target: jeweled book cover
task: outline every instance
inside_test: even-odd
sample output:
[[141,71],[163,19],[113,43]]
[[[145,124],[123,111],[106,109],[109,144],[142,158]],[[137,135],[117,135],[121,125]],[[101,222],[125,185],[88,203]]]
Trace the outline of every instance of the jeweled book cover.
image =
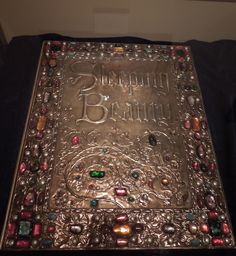
[[170,46],[46,41],[43,45],[24,134],[20,151],[1,243],[2,248],[11,250],[24,249],[32,250],[49,249],[112,249],[203,248],[234,247],[234,239],[206,117],[200,90],[190,48],[182,45]]

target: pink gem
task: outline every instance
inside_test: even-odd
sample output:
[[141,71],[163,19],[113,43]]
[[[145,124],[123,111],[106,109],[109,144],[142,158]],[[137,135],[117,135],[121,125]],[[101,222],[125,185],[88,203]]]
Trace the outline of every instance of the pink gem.
[[116,222],[123,223],[128,221],[128,215],[126,214],[120,214],[116,216],[115,219]]
[[36,138],[41,139],[43,138],[43,132],[42,131],[38,131],[36,134]]
[[80,144],[79,143],[79,137],[77,135],[73,135],[75,136],[72,136],[71,140],[71,144],[74,145]]
[[31,219],[33,214],[33,212],[31,211],[21,211],[20,214],[20,218],[23,219]]
[[230,233],[230,231],[229,227],[227,223],[221,223],[221,229],[222,233],[226,235]]
[[126,239],[120,238],[119,237],[116,241],[117,246],[122,247],[124,247],[128,245],[128,240]]
[[185,120],[184,123],[184,128],[186,129],[190,129],[191,128],[191,124],[190,120]]
[[33,228],[33,236],[36,237],[40,235],[41,233],[41,231],[42,225],[38,223],[36,223]]
[[127,191],[126,188],[115,188],[115,194],[118,196],[126,196],[127,195]]
[[208,224],[204,223],[200,225],[200,231],[203,233],[207,234],[209,231],[209,229]]
[[16,229],[16,224],[14,223],[8,223],[7,230],[7,237],[13,237],[15,235]]
[[26,163],[24,162],[23,161],[20,165],[19,170],[20,174],[22,174],[26,171],[27,167]]
[[16,243],[16,247],[19,248],[28,248],[30,245],[30,241],[26,240],[17,240]]
[[34,206],[33,205],[35,202],[35,193],[33,192],[28,192],[25,197],[24,200],[24,205],[28,207],[30,206]]
[[48,225],[47,231],[50,233],[54,233],[56,229],[55,226],[51,225],[49,227]]
[[216,165],[215,162],[211,162],[208,167],[209,172],[210,171],[214,171],[216,169]]

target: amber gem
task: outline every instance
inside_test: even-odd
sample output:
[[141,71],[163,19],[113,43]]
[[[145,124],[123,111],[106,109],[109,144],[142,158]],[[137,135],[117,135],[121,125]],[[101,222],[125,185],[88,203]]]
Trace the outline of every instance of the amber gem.
[[113,227],[113,231],[116,235],[121,236],[128,236],[130,235],[132,231],[131,226],[127,224],[123,225],[120,225],[118,224]]
[[46,123],[47,118],[44,116],[40,116],[38,120],[37,126],[37,130],[39,131],[43,131],[45,129]]

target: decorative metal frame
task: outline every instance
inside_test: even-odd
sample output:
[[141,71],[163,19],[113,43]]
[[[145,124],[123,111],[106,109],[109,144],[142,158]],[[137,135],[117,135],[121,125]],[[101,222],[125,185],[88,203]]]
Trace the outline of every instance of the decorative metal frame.
[[1,248],[8,250],[28,249],[33,250],[118,249],[229,248],[234,247],[234,239],[215,156],[196,73],[189,47],[180,45],[169,46],[71,42],[47,41],[43,45],[23,139],[21,147],[5,224],[1,240]]

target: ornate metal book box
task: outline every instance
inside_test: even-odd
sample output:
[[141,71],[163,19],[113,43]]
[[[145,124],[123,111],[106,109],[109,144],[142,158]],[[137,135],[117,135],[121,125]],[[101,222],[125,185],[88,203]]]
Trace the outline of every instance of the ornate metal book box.
[[189,47],[183,46],[112,44],[49,41],[43,44],[38,70],[15,176],[9,207],[1,243],[3,248],[8,250],[27,249],[31,250],[50,249],[109,249],[194,248],[234,247],[234,240],[205,114],[200,90]]

